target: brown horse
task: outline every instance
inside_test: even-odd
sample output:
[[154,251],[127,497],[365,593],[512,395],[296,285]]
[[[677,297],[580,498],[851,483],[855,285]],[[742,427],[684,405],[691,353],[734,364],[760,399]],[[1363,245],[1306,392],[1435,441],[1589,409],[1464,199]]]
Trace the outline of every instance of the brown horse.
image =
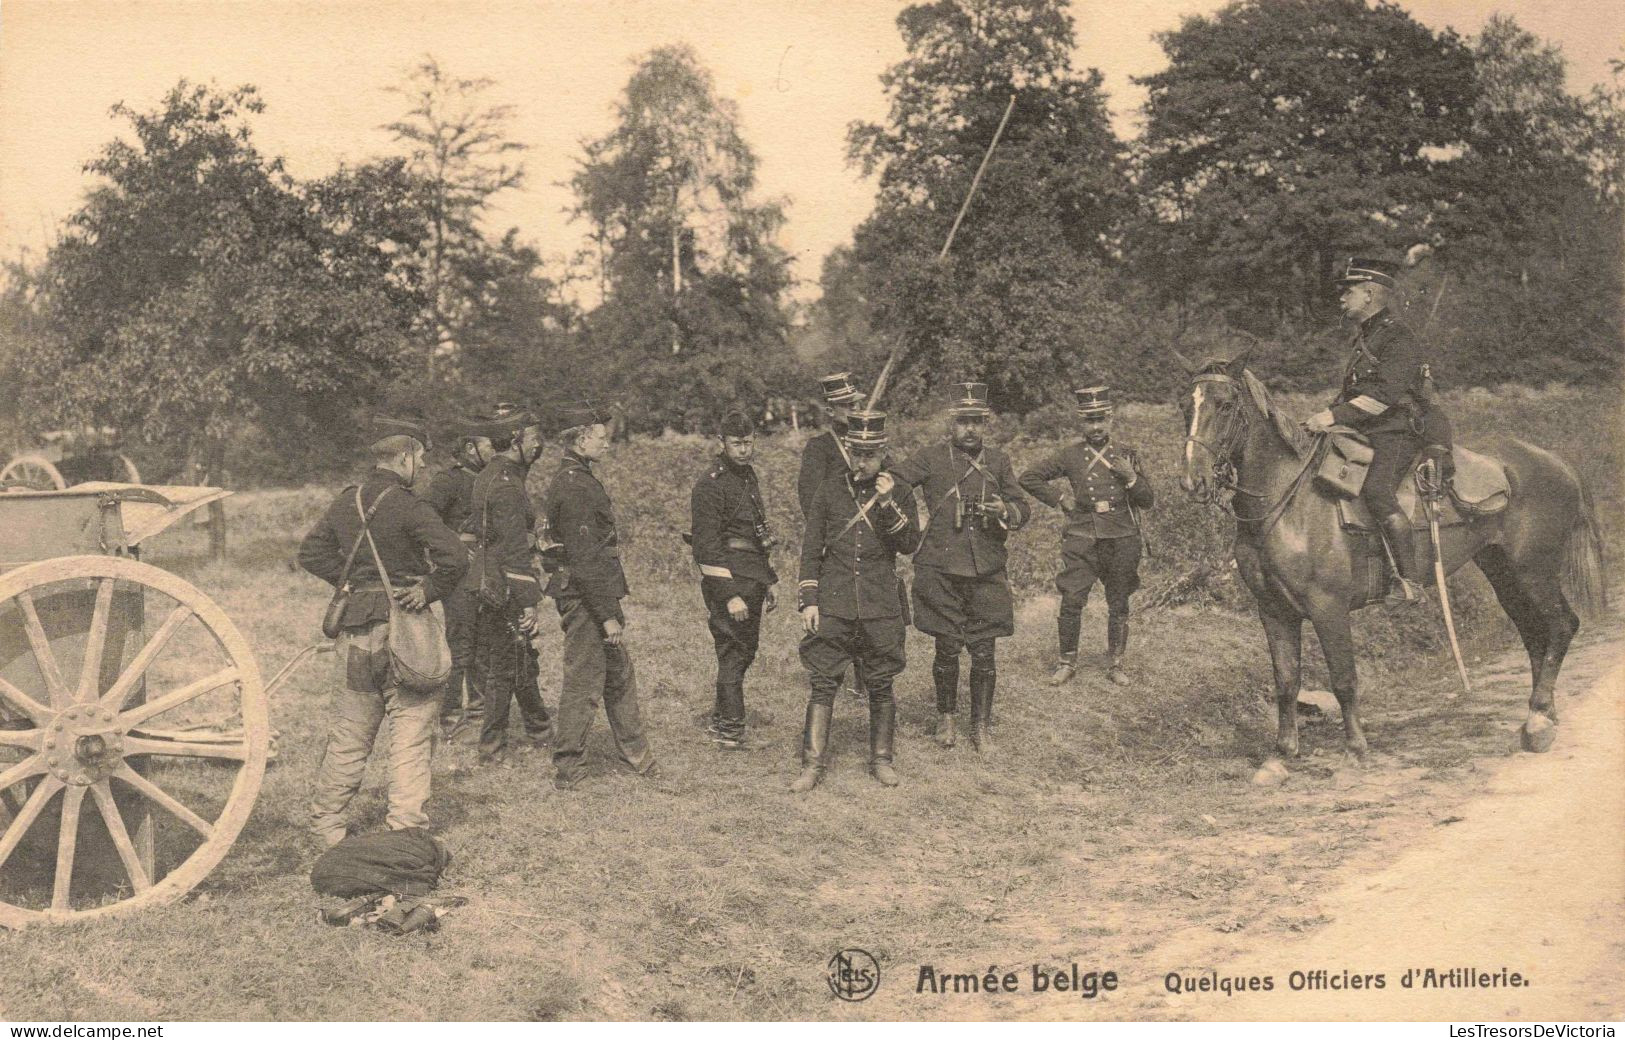
[[[1315,453],[1308,437],[1274,406],[1264,388],[1237,360],[1196,366],[1191,390],[1182,401],[1186,431],[1181,487],[1200,500],[1216,504],[1225,491],[1234,492],[1229,508],[1238,520],[1234,553],[1239,572],[1256,599],[1272,657],[1278,718],[1275,752],[1254,777],[1256,783],[1274,783],[1286,775],[1284,760],[1298,754],[1296,706],[1299,691],[1302,623],[1307,619],[1319,637],[1343,720],[1347,747],[1363,766],[1369,757],[1358,709],[1355,658],[1349,613],[1368,602],[1359,535],[1346,532],[1338,516],[1335,492],[1324,490],[1310,472]],[[1484,574],[1521,637],[1531,663],[1533,689],[1522,734],[1524,748],[1541,752],[1551,747],[1557,715],[1553,695],[1558,673],[1580,622],[1563,591],[1566,583],[1588,612],[1605,594],[1600,540],[1587,491],[1573,469],[1550,452],[1507,438],[1494,455],[1507,475],[1508,503],[1501,512],[1441,528],[1443,569],[1450,574],[1471,559]]]

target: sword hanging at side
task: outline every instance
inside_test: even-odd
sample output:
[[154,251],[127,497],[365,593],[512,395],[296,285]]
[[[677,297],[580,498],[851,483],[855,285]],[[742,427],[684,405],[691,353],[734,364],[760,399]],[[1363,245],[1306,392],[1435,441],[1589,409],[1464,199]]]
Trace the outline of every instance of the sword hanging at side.
[[[994,151],[1004,131],[1016,103],[1016,95],[1012,92],[1010,99],[958,212],[937,258],[939,264],[946,258]],[[867,400],[867,408],[876,409],[887,387],[889,377],[904,351],[902,343],[892,349]]]
[[1433,551],[1435,579],[1446,631],[1464,692],[1471,696],[1472,689],[1459,644],[1449,598],[1446,573],[1443,562],[1439,519],[1440,499],[1443,489],[1439,481],[1437,463],[1430,459],[1423,464],[1417,483],[1428,519]]

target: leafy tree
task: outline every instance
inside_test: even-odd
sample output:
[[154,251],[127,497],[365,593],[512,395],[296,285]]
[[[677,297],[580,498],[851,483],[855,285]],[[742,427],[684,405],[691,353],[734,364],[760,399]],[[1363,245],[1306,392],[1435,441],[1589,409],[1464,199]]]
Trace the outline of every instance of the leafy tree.
[[454,358],[480,291],[479,271],[486,262],[487,243],[478,225],[493,196],[523,184],[524,166],[511,160],[528,146],[505,136],[514,106],[488,103],[484,97],[495,84],[491,79],[453,78],[431,55],[410,70],[404,83],[386,89],[407,99],[411,106],[404,117],[384,127],[406,151],[405,171],[417,180],[415,192],[428,233],[415,250],[401,254],[396,263],[415,268],[427,298],[421,325],[432,343],[429,353],[431,372],[436,358]]
[[[290,445],[335,427],[402,356],[411,318],[411,296],[387,278],[387,266],[372,243],[345,232],[252,144],[249,118],[264,108],[253,86],[224,92],[182,81],[149,113],[117,104],[112,112],[128,121],[133,139],[110,142],[85,168],[106,180],[92,191],[36,274],[31,304],[37,335],[25,341],[19,366],[23,407],[36,421],[117,426],[151,444],[180,444],[212,474],[222,473],[228,447],[249,421],[280,430]],[[224,526],[218,526],[214,549],[224,551]]]
[[1532,35],[1508,17],[1497,16],[1471,41],[1477,87],[1472,130],[1463,154],[1444,169],[1441,180],[1455,190],[1448,204],[1440,210],[1435,239],[1440,295],[1435,302],[1440,321],[1436,331],[1452,349],[1447,375],[1465,381],[1580,379],[1617,375],[1620,320],[1623,215],[1618,190],[1618,105],[1601,89],[1584,98],[1567,92],[1565,60],[1559,48]]
[[646,426],[683,422],[683,410],[714,411],[729,401],[761,395],[764,371],[769,378],[792,360],[786,345],[788,257],[774,242],[784,219],[779,203],[755,201],[756,158],[740,133],[737,105],[716,95],[714,82],[689,46],[658,47],[639,61],[616,107],[616,127],[605,137],[589,142],[571,183],[577,197],[575,217],[586,220],[600,248],[603,303],[586,319],[586,343],[610,370],[600,386],[630,398],[637,421]]
[[1136,80],[1149,90],[1137,180],[1148,206],[1131,248],[1143,276],[1166,302],[1201,292],[1200,302],[1228,311],[1233,322],[1259,330],[1326,308],[1335,258],[1365,251],[1400,253],[1430,238],[1433,214],[1449,200],[1450,186],[1439,174],[1471,136],[1475,90],[1472,54],[1452,32],[1432,33],[1395,4],[1357,0],[1236,0],[1211,17],[1187,17],[1179,29],[1158,35],[1170,65],[1162,71]]
[[[879,182],[875,209],[855,233],[851,252],[837,255],[825,266],[826,317],[854,336],[872,328],[880,343],[848,347],[871,357],[870,372],[879,367],[879,356],[897,349],[896,401],[921,401],[949,380],[984,379],[1001,406],[1024,412],[1047,398],[1081,369],[1108,370],[1123,316],[1113,303],[1106,268],[1114,252],[1113,229],[1125,199],[1121,147],[1110,131],[1099,71],[1073,70],[1074,26],[1062,0],[936,0],[907,7],[896,20],[909,56],[881,76],[891,106],[884,124],[853,123],[848,132],[849,160]],[[937,258],[1007,108],[1009,119],[947,258]]]

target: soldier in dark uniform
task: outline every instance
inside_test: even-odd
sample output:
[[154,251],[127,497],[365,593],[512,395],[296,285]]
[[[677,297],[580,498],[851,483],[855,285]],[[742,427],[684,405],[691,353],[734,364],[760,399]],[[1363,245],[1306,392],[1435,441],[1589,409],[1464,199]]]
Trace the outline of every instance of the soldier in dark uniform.
[[[850,469],[850,460],[843,440],[850,414],[864,405],[865,394],[856,387],[849,372],[844,371],[821,377],[819,382],[826,429],[810,438],[803,447],[797,483],[798,500],[804,522],[811,502],[828,475],[845,475]],[[863,665],[855,660],[853,666],[853,677],[857,694],[861,696],[865,687]]]
[[570,409],[569,428],[559,435],[566,451],[546,493],[538,536],[549,577],[546,593],[555,599],[564,635],[563,678],[554,751],[555,788],[572,790],[585,776],[584,760],[589,733],[601,699],[620,756],[632,770],[646,777],[658,777],[659,769],[645,736],[639,710],[634,668],[624,641],[625,617],[619,602],[628,593],[610,497],[591,467],[608,452],[610,442],[604,415],[591,407]]
[[870,773],[881,784],[894,787],[899,781],[893,765],[895,708],[891,684],[905,666],[906,618],[894,559],[898,553],[911,554],[920,544],[920,532],[911,495],[892,496],[894,481],[881,471],[886,441],[883,412],[852,413],[843,444],[851,461],[849,472],[829,475],[809,502],[801,559],[799,602],[804,631],[799,654],[810,675],[811,693],[803,731],[802,771],[790,790],[801,794],[818,785],[825,768],[833,704],[839,683],[850,661],[864,661],[870,717]]
[[[1107,640],[1108,680],[1121,685],[1130,681],[1121,663],[1128,643],[1129,596],[1139,587],[1138,566],[1142,551],[1138,513],[1153,506],[1154,494],[1135,449],[1110,442],[1111,407],[1109,387],[1097,386],[1074,390],[1084,439],[1067,445],[1022,474],[1019,485],[1040,502],[1062,509],[1068,520],[1062,536],[1062,569],[1055,580],[1062,597],[1058,618],[1059,658],[1050,681],[1055,687],[1066,683],[1075,674],[1083,608],[1097,578],[1103,585],[1108,605]],[[1058,494],[1049,483],[1065,476],[1071,491]]]
[[988,730],[996,683],[995,641],[1014,632],[1013,604],[1006,568],[1005,539],[1028,520],[1031,510],[1018,485],[1007,454],[982,442],[990,415],[986,383],[961,383],[953,412],[952,440],[928,447],[886,471],[900,484],[922,489],[929,512],[926,530],[914,561],[913,618],[916,629],[935,638],[933,673],[939,719],[935,739],[944,747],[954,746],[961,651],[970,652],[971,738],[973,746],[985,753],[992,751]]
[[485,695],[486,710],[480,738],[479,763],[501,764],[506,758],[511,701],[517,699],[527,740],[535,747],[551,742],[553,725],[537,687],[538,664],[531,637],[537,630],[537,608],[543,592],[533,562],[534,509],[525,488],[526,475],[542,450],[543,439],[537,417],[527,409],[508,405],[483,423],[482,433],[490,440],[494,454],[475,478],[468,523],[475,538],[475,564],[478,574],[473,673]]
[[428,505],[407,492],[422,471],[430,437],[421,424],[377,417],[372,423],[374,468],[361,485],[344,488],[300,545],[298,559],[304,569],[336,587],[348,583],[353,590],[341,617],[336,649],[344,683],[333,695],[326,748],[313,785],[310,828],[327,845],[346,837],[345,811],[360,785],[380,726],[386,716],[390,719],[387,826],[391,829],[428,826],[424,805],[430,793],[430,755],[440,696],[414,693],[400,686],[392,674],[388,646],[390,604],[370,546],[364,545],[363,526],[370,535],[400,606],[417,611],[446,598],[457,585],[469,563],[464,546]]
[[1417,554],[1410,522],[1398,508],[1397,491],[1425,444],[1439,445],[1442,459],[1449,460],[1450,425],[1425,392],[1428,353],[1414,332],[1397,318],[1392,306],[1398,265],[1390,262],[1349,258],[1340,279],[1343,319],[1355,327],[1350,341],[1351,355],[1345,368],[1342,389],[1330,407],[1304,421],[1305,428],[1318,434],[1337,424],[1355,429],[1367,435],[1374,453],[1360,496],[1386,537],[1397,568],[1396,581],[1387,602],[1392,605],[1421,603],[1422,562]]
[[[445,600],[446,634],[452,657],[452,663],[440,709],[441,722],[449,738],[457,726],[481,718],[483,714],[483,701],[480,688],[468,671],[473,654],[475,624],[477,613],[478,569],[470,567],[459,585]],[[483,450],[489,452],[489,441],[462,423],[453,433],[454,464],[435,476],[423,497],[468,548],[471,556],[476,537],[469,525],[470,514],[475,477],[484,464]]]
[[736,410],[723,417],[719,430],[721,449],[715,462],[694,486],[691,497],[691,532],[693,556],[701,571],[701,587],[718,662],[715,705],[707,728],[712,740],[725,751],[744,748],[744,675],[757,653],[762,616],[777,605],[773,586],[777,579],[768,555],[775,540],[770,532],[755,471],[750,463],[754,450],[754,428],[749,416]]

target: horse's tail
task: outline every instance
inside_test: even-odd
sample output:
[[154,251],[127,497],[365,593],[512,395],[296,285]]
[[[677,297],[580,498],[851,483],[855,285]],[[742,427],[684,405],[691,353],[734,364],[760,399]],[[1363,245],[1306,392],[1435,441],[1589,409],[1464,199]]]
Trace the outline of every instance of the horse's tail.
[[1561,580],[1566,593],[1572,604],[1584,615],[1594,616],[1607,608],[1608,581],[1604,548],[1589,488],[1582,477],[1579,482],[1580,494],[1580,511],[1572,523],[1565,541]]

